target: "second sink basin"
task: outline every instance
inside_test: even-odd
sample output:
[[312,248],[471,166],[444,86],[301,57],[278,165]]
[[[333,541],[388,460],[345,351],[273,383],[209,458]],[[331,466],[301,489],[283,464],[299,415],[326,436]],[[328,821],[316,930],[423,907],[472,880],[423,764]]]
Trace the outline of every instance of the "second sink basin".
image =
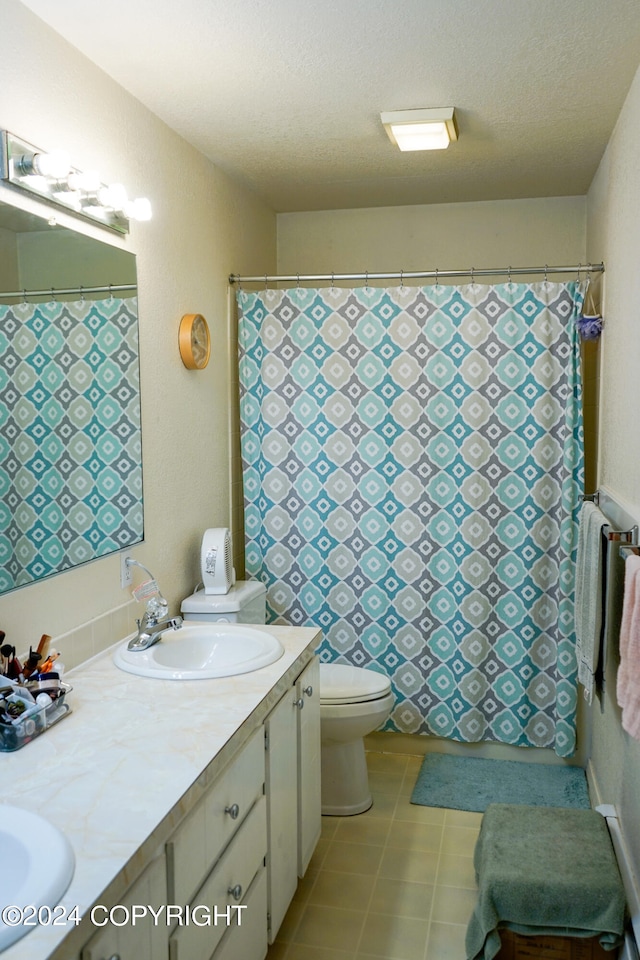
[[[0,953],[20,938],[31,931],[39,918],[45,923],[53,923],[58,916],[54,910],[70,884],[74,872],[75,858],[68,840],[54,825],[37,814],[21,808],[0,803],[0,908],[15,906],[17,910],[9,910],[0,922]],[[22,909],[28,906],[29,910],[24,913],[24,923],[15,922]]]
[[210,679],[232,676],[255,671],[276,661],[282,656],[284,650],[278,639],[268,631],[240,624],[210,623],[185,623],[180,629],[165,631],[157,643],[143,651],[128,651],[126,643],[118,647],[114,655],[114,663],[122,670],[145,677],[176,680]]

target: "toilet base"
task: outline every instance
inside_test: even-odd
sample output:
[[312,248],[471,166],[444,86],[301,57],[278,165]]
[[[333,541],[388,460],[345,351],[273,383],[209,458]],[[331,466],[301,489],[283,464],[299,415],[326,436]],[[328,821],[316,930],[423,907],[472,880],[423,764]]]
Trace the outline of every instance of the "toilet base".
[[323,741],[321,745],[321,814],[332,816],[350,816],[365,812],[371,807],[373,802],[369,787],[367,766],[363,738],[347,742],[339,742]]

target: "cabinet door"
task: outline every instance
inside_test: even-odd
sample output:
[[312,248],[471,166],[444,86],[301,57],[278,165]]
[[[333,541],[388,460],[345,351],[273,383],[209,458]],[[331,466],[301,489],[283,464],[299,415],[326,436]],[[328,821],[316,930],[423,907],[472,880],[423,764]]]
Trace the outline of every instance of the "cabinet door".
[[[82,950],[81,960],[111,960],[115,955],[121,960],[166,960],[168,956],[168,938],[164,912],[156,924],[149,915],[143,918],[137,918],[135,923],[129,921],[121,927],[108,923],[95,934]],[[164,855],[151,863],[121,901],[122,907],[130,911],[133,906],[151,905],[156,911],[167,903],[166,872],[165,859]],[[117,924],[126,919],[125,910],[119,909],[113,915]],[[96,915],[99,922],[107,918],[103,911]]]
[[297,721],[298,709],[293,686],[284,696],[265,721],[268,747],[266,755],[266,780],[269,850],[267,862],[268,901],[270,918],[269,942],[273,943],[297,886]]
[[298,712],[298,876],[303,877],[320,836],[321,829],[320,736],[320,706],[319,661],[315,656],[297,680],[296,687],[298,704],[305,704]]

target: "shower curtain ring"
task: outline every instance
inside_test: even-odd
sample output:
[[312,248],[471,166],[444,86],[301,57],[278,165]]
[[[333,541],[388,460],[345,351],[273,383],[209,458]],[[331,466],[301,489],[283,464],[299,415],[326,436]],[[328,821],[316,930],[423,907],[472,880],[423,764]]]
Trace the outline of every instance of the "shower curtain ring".
[[580,282],[580,275],[582,266],[581,261],[578,266],[577,276],[576,278],[577,282]]
[[332,291],[335,287],[334,280],[334,274],[332,271],[331,276],[331,287]]
[[512,280],[511,271],[512,269],[510,265],[508,268],[508,283],[510,287],[512,284]]
[[298,272],[297,274],[297,287],[299,290],[300,286],[300,277]]
[[435,287],[437,288],[439,284],[438,277],[439,272],[439,268],[436,267],[435,270]]
[[404,289],[404,284],[403,271],[401,268],[400,275],[400,288],[403,289]]
[[472,266],[471,269],[470,273],[471,277],[471,285],[473,286],[475,282],[475,267]]
[[27,293],[26,288],[23,288],[23,303],[27,304]]
[[548,281],[548,266],[549,265],[545,264],[544,275],[544,284],[546,285]]
[[85,300],[85,298],[83,288],[81,284],[79,288],[80,296],[80,300],[81,304],[84,304]]
[[51,298],[50,302],[52,303],[56,303],[56,300],[54,294],[54,289],[55,288],[51,287]]

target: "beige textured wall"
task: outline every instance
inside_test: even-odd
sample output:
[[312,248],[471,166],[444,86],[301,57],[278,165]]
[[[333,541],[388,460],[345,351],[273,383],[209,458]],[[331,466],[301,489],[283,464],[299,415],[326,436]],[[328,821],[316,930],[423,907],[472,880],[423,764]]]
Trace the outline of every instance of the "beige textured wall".
[[[64,145],[79,168],[98,168],[104,181],[122,180],[133,196],[149,196],[155,213],[151,222],[135,225],[123,245],[137,255],[139,298],[145,514],[145,543],[132,552],[155,573],[173,609],[199,580],[199,549],[203,528],[230,524],[228,309],[228,275],[232,272],[263,272],[275,269],[275,216],[269,209],[219,170],[15,0],[2,0],[2,29],[0,33],[0,83],[5,94],[0,107],[0,126],[45,149]],[[109,557],[0,597],[0,626],[21,650],[45,632],[57,637],[72,631],[60,648],[68,665],[119,637],[141,611],[140,604],[123,608],[131,596],[120,588],[118,557]],[[209,322],[213,340],[212,361],[205,372],[190,372],[183,367],[177,349],[178,323],[185,312],[202,312]]]
[[[640,402],[640,218],[640,70],[634,81],[606,152],[588,195],[588,254],[605,261],[604,294],[605,325],[602,341],[600,403],[600,432],[599,483],[640,522],[640,436],[638,425]],[[603,801],[618,806],[627,840],[632,849],[636,869],[640,869],[640,745],[623,731],[615,698],[615,673],[610,668],[604,712],[596,705],[591,712],[593,745],[592,760]]]
[[583,197],[558,198],[394,207],[278,214],[278,272],[287,274],[398,271],[402,270],[471,268],[577,263],[585,260],[586,203]]
[[18,254],[15,236],[11,231],[0,229],[0,283],[6,291],[9,287],[13,290],[18,288],[19,279],[18,262]]

